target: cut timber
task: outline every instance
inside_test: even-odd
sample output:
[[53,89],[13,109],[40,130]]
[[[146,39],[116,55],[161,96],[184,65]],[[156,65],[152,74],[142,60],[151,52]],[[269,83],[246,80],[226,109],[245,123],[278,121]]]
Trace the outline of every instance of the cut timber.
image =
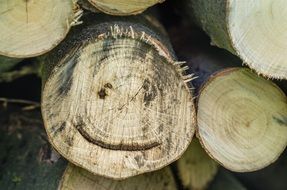
[[191,143],[191,144],[187,150],[180,159],[176,162],[177,164],[177,168],[179,172],[179,176],[182,182],[185,189],[196,190],[200,190],[205,189],[215,176],[217,172],[218,167],[217,163],[208,156],[205,151],[201,146],[197,138],[194,138]]
[[51,142],[60,154],[73,163],[95,174],[117,179],[125,178],[142,173],[159,169],[178,159],[188,147],[194,133],[195,117],[193,101],[186,82],[190,80],[190,76],[184,76],[167,39],[143,17],[113,17],[102,15],[95,15],[95,18],[89,17],[82,19],[85,24],[74,28],[65,41],[49,54],[44,61],[43,70],[42,112],[45,126]]
[[242,172],[252,171],[260,169],[274,162],[284,150],[287,144],[287,100],[285,94],[273,83],[258,76],[246,68],[234,68],[230,69],[226,69],[212,76],[205,84],[202,88],[199,94],[197,119],[198,123],[198,134],[202,144],[210,155],[225,167],[233,171]]
[[74,0],[8,0],[0,0],[0,51],[0,55],[20,58],[37,56],[38,55],[43,54],[53,48],[64,39],[71,26],[77,24],[77,20],[81,13]]
[[141,13],[149,7],[150,7],[158,3],[162,3],[164,0],[87,0],[98,9],[108,14],[115,15],[123,15],[121,16],[128,15],[133,15]]
[[118,181],[98,176],[94,176],[90,173],[73,165],[69,164],[54,151],[51,148],[44,130],[40,112],[40,110],[23,111],[23,108],[14,104],[9,104],[5,107],[0,104],[0,148],[1,152],[0,157],[0,189],[6,190],[10,189],[17,190],[29,189],[34,190],[62,190],[66,189],[73,190],[87,190],[91,189],[96,190],[115,190],[120,189],[133,190],[137,189],[156,190],[176,190],[176,186],[174,178],[168,166],[162,170],[134,177],[122,181]]
[[80,189],[87,190],[119,190],[117,189],[126,190],[134,190],[138,189],[155,190],[175,190],[177,189],[175,181],[169,167],[167,167],[158,171],[140,175],[123,180],[120,181],[106,178],[104,177],[94,175],[85,170],[71,164],[69,164],[65,171],[64,175],[63,175],[61,183],[58,189],[61,190],[82,190]]
[[272,78],[282,78],[287,79],[287,32],[287,8],[285,0],[263,0],[265,1],[257,0],[250,1],[246,0],[237,1],[239,0],[185,0],[188,4],[184,7],[188,8],[187,13],[197,20],[196,21],[210,36],[213,44],[219,47],[224,48],[237,55],[249,66],[254,69],[259,73]]

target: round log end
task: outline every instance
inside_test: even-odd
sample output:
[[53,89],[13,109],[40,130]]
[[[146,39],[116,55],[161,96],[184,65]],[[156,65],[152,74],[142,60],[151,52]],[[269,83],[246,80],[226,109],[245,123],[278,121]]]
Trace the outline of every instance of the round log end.
[[286,1],[282,0],[272,1],[274,0],[258,1],[240,1],[240,2],[233,0],[228,3],[228,27],[232,44],[237,53],[243,60],[249,66],[261,74],[270,78],[287,79],[287,35],[286,31],[287,29],[287,14]]
[[258,76],[249,70],[244,68],[231,68],[218,73],[209,79],[200,92],[198,103],[198,134],[202,144],[210,155],[225,167],[233,171],[242,172],[254,171],[269,165],[276,160],[286,147],[287,143],[287,100],[285,94],[272,82]]
[[141,13],[148,8],[158,3],[160,3],[164,1],[165,0],[88,0],[90,3],[98,9],[105,13],[113,15],[125,16],[126,15],[135,15]]
[[53,48],[64,39],[69,30],[71,25],[73,25],[80,13],[80,12],[76,5],[75,1],[71,0],[13,0],[6,1],[4,0],[0,0],[0,43],[0,55],[21,58],[38,56],[47,52]]
[[125,178],[142,173],[159,169],[178,159],[188,146],[194,133],[194,107],[191,94],[178,66],[161,43],[154,38],[137,35],[133,30],[128,38],[124,32],[116,31],[117,35],[112,32],[101,34],[95,39],[89,41],[85,44],[72,50],[54,69],[45,83],[42,94],[42,112],[45,126],[51,142],[58,151],[70,161],[86,169],[95,174],[117,179]]
[[159,171],[154,172],[145,174],[127,179],[121,181],[117,180],[110,179],[92,174],[85,170],[71,164],[69,164],[66,169],[62,177],[60,185],[58,189],[61,190],[76,190],[80,189],[91,190],[97,189],[98,190],[116,190],[120,189],[124,190],[139,189],[146,189],[167,190],[175,190],[177,189],[175,181],[172,174],[171,170],[167,167]]

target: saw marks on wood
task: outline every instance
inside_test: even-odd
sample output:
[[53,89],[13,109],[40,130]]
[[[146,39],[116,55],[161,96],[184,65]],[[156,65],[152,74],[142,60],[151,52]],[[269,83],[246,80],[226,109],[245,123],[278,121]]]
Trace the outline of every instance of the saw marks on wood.
[[71,164],[69,164],[66,169],[62,178],[59,188],[59,190],[78,190],[82,189],[89,190],[132,190],[138,189],[159,190],[177,190],[176,184],[171,171],[169,167],[167,167],[158,171],[145,174],[133,177],[123,180],[116,180],[110,179],[92,174],[85,170]]
[[287,141],[287,125],[286,121],[287,113],[287,100],[285,94],[273,83],[258,76],[249,70],[244,68],[235,68],[222,71],[210,78],[203,88],[200,93],[198,104],[198,133],[202,144],[206,149],[209,154],[225,167],[233,171],[244,172],[258,170],[270,164],[276,160],[286,147]]
[[146,41],[130,38],[119,38],[108,37],[104,39],[96,39],[86,44],[55,67],[43,90],[42,103],[42,111],[47,131],[52,143],[59,152],[70,161],[96,174],[114,178],[124,178],[160,168],[179,158],[190,142],[194,132],[194,108],[192,98],[183,77],[178,70],[178,66],[166,59],[164,52],[159,53],[160,45],[156,48]]
[[165,1],[166,0],[87,0],[98,9],[108,14],[115,15],[133,15],[138,14],[142,12],[148,8],[158,3]]
[[287,11],[286,0],[254,0],[250,1],[246,0],[186,0],[186,13],[199,24],[202,28],[211,38],[211,44],[227,50],[241,58],[243,62],[258,73],[270,78],[283,79],[287,79],[287,64],[286,60],[287,56]]
[[13,57],[30,57],[42,54],[54,48],[66,35],[75,18],[80,15],[81,11],[78,10],[74,1],[72,0],[0,0],[0,53],[2,55]]
[[287,5],[286,0],[266,0],[262,1],[258,0],[254,1],[244,1],[230,0],[229,5],[229,19],[228,21],[229,29],[233,46],[243,60],[245,62],[252,68],[266,76],[274,78],[287,78],[287,63],[286,59],[287,51]]

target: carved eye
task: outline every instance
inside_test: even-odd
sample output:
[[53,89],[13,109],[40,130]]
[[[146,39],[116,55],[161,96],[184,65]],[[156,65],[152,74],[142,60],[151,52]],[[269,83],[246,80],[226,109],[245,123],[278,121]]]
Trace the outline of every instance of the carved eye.
[[[114,178],[123,178],[145,172],[159,169],[177,159],[184,151],[190,142],[194,132],[194,108],[190,92],[184,80],[189,79],[182,76],[179,65],[175,65],[168,51],[160,42],[151,37],[147,41],[141,31],[132,30],[133,34],[125,33],[126,29],[122,31],[114,30],[110,36],[85,43],[73,52],[68,52],[69,57],[61,60],[57,68],[53,70],[50,76],[45,83],[42,99],[42,111],[47,131],[51,141],[57,150],[70,161],[94,173]],[[115,31],[120,33],[121,37],[117,37]]]

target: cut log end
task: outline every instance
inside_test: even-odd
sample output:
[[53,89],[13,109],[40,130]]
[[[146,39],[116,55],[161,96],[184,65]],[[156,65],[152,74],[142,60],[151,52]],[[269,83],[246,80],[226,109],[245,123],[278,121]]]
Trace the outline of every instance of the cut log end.
[[42,95],[42,112],[47,132],[52,143],[59,152],[70,161],[96,174],[113,178],[120,179],[161,168],[179,158],[190,142],[194,132],[194,108],[192,98],[182,75],[167,51],[158,41],[150,37],[146,38],[132,30],[129,37],[119,31],[112,30],[109,34],[99,36],[96,40],[92,40],[72,52],[55,67],[45,84]]
[[31,57],[43,54],[56,46],[59,42],[63,40],[68,32],[71,25],[73,25],[80,13],[74,1],[70,0],[63,0],[59,1],[55,0],[10,0],[8,1],[0,0],[0,29],[1,27],[0,36],[0,55],[22,58],[27,57]]
[[122,15],[120,16],[129,15],[135,15],[141,13],[148,8],[158,3],[160,3],[164,1],[165,0],[87,0],[98,9],[108,14],[115,15]]
[[177,167],[179,172],[179,176],[185,189],[192,190],[192,189],[201,190],[206,189],[211,181],[212,181],[216,174],[218,169],[218,165],[214,160],[210,158],[202,147],[197,138],[194,138],[186,152],[183,155],[177,162]]
[[225,70],[211,77],[201,90],[198,102],[198,134],[202,144],[210,155],[225,167],[233,171],[242,172],[252,171],[260,169],[274,162],[284,150],[287,144],[287,102],[285,94],[273,83],[258,76],[247,69],[241,68],[234,68]]
[[97,189],[98,190],[115,190],[120,189],[124,190],[139,189],[146,189],[167,190],[177,190],[176,184],[170,169],[167,167],[159,171],[153,172],[123,180],[119,181],[110,179],[95,175],[89,172],[71,164],[69,164],[65,171],[58,189],[61,190],[76,190],[80,189],[91,190]]
[[229,6],[228,28],[229,30],[231,41],[233,47],[237,53],[243,60],[249,66],[265,76],[272,78],[286,79],[287,77],[287,33],[286,34],[287,26],[287,16],[286,0],[280,0],[275,1],[271,0],[267,0],[265,1],[256,1],[252,2],[248,1],[230,1]]

